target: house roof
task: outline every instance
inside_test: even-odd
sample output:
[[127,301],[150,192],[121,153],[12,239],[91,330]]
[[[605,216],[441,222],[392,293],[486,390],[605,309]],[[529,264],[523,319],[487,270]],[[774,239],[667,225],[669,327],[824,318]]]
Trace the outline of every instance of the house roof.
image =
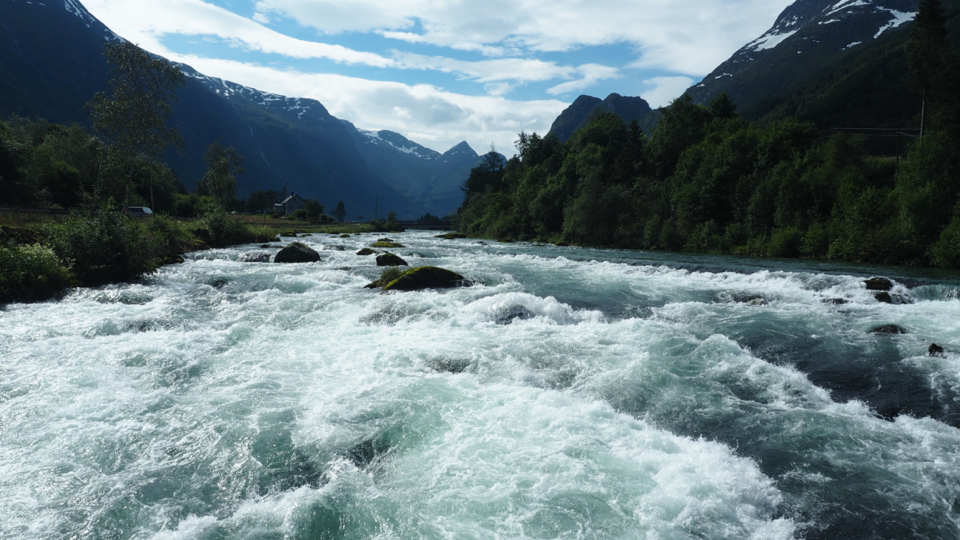
[[306,202],[302,197],[297,194],[293,193],[291,195],[279,203],[278,204],[284,205],[290,202],[295,200],[299,200],[305,202]]

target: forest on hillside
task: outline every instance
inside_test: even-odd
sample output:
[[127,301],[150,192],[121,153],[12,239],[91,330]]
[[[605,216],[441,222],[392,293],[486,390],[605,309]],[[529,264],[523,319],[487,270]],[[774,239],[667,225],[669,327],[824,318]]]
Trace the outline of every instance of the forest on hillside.
[[520,133],[515,157],[505,162],[492,152],[471,174],[464,187],[465,200],[456,217],[459,230],[468,234],[506,239],[535,240],[598,246],[833,259],[868,262],[960,268],[960,58],[949,51],[944,15],[937,0],[923,0],[909,40],[911,78],[922,106],[921,136],[905,145],[902,155],[878,156],[867,152],[863,136],[823,133],[812,124],[789,118],[754,124],[740,118],[733,103],[722,93],[706,106],[694,104],[686,94],[664,109],[654,133],[648,139],[636,124],[626,125],[615,115],[603,113],[563,144],[555,137]]

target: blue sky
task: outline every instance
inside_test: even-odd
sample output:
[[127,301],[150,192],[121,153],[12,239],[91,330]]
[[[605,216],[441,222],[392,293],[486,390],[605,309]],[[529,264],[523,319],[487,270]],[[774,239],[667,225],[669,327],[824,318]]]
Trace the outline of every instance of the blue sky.
[[767,31],[790,0],[457,0],[82,0],[87,9],[116,33],[150,51],[187,64],[204,73],[277,94],[318,99],[334,115],[365,129],[390,129],[441,153],[464,139],[481,154],[493,144],[501,153],[513,154],[513,142],[520,131],[546,133],[555,117],[581,93],[602,98],[614,92],[627,96],[642,96],[654,107],[666,105],[741,47]]

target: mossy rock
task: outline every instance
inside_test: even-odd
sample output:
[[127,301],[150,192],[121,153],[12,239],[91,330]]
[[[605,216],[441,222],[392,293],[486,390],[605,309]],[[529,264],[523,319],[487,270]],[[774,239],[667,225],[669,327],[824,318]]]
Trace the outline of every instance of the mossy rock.
[[363,256],[367,256],[379,253],[379,252],[380,251],[369,248],[363,248],[357,252],[356,255]]
[[376,261],[378,266],[408,266],[408,263],[400,257],[394,254],[390,253],[384,253],[376,257]]
[[298,235],[299,234],[294,231],[284,231],[279,233],[280,238],[281,237],[297,237]]
[[349,234],[345,234],[347,233],[339,235],[339,238],[349,238],[352,236]]
[[402,248],[406,246],[390,241],[382,239],[371,245],[371,247],[378,248]]
[[414,291],[428,289],[455,288],[468,285],[464,277],[454,272],[436,266],[423,266],[410,269],[404,272],[397,278],[382,284],[383,278],[367,285],[367,289],[379,287],[386,291],[394,290],[401,291]]
[[435,238],[449,239],[463,239],[467,238],[466,234],[457,232],[450,232],[452,233],[447,233],[435,236]]

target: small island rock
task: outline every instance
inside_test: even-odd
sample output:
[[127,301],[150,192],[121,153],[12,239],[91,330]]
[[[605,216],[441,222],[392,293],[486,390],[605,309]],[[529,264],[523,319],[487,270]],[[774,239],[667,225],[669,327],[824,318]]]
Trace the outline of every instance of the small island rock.
[[356,255],[361,256],[366,256],[378,253],[378,251],[370,248],[363,248],[357,252]]
[[279,263],[289,263],[318,262],[321,260],[318,252],[307,246],[299,242],[294,242],[281,250],[275,257],[274,262]]
[[929,346],[928,351],[928,356],[933,357],[942,358],[946,358],[944,348],[934,343]]

